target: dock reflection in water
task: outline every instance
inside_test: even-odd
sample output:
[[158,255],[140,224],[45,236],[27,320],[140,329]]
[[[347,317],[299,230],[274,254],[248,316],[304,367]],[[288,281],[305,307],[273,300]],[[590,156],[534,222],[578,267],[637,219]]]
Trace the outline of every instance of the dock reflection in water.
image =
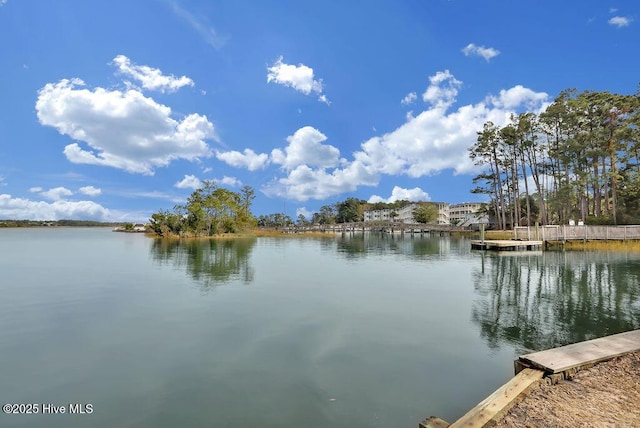
[[488,253],[480,255],[479,265],[473,272],[473,285],[478,297],[473,304],[472,321],[480,327],[481,335],[493,349],[498,349],[503,342],[508,342],[522,353],[541,350],[640,328],[640,254],[563,252],[545,252],[536,254],[520,253]]
[[469,245],[466,240],[454,239],[425,238],[418,236],[381,233],[348,233],[342,235],[336,240],[338,254],[348,259],[357,259],[372,256],[387,256],[391,254],[399,254],[414,259],[447,258],[452,253],[469,254]]

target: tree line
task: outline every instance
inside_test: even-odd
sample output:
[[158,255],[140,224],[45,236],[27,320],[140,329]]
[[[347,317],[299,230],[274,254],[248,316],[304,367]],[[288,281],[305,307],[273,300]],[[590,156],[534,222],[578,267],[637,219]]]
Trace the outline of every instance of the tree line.
[[[388,209],[395,210],[390,213],[392,218],[398,216],[396,211],[414,202],[406,200],[400,200],[390,203],[379,202],[375,203],[370,203],[364,200],[352,197],[336,203],[324,205],[308,219],[303,214],[299,214],[295,222],[290,216],[283,213],[277,213],[266,215],[260,215],[257,219],[257,223],[259,227],[282,227],[296,224],[302,226],[313,224],[330,224],[360,222],[364,221],[364,211]],[[438,212],[436,205],[428,202],[420,202],[414,210],[414,219],[420,223],[430,223],[437,220]]]
[[484,171],[472,180],[477,186],[471,192],[490,196],[489,211],[495,215],[497,225],[504,229],[511,226],[541,224],[563,224],[570,220],[582,220],[587,224],[628,224],[640,222],[640,92],[633,96],[591,91],[579,92],[573,88],[561,92],[542,113],[526,112],[513,116],[503,128],[487,121],[477,135],[477,140],[470,150],[470,156],[476,165],[484,167]]
[[150,220],[150,227],[157,235],[165,237],[170,236],[211,236],[224,233],[237,233],[256,226],[256,220],[250,210],[252,202],[255,198],[255,191],[249,186],[244,186],[240,192],[235,192],[219,187],[212,181],[204,181],[201,187],[197,189],[189,196],[185,205],[176,205],[172,211],[162,210],[153,214]]

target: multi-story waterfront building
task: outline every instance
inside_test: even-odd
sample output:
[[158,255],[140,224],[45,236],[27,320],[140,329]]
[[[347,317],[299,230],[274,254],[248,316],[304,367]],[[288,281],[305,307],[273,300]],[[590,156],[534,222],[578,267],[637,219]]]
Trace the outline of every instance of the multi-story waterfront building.
[[480,209],[482,205],[481,203],[469,202],[464,202],[466,203],[453,204],[449,206],[449,218],[451,224],[460,224],[473,217],[475,217],[475,215]]
[[[457,225],[468,223],[487,222],[480,219],[484,216],[479,216],[478,212],[483,205],[481,203],[469,202],[454,204],[450,204],[443,202],[428,202],[437,206],[438,212],[437,224],[446,225],[450,224]],[[390,209],[372,210],[364,211],[364,222],[379,221],[393,221],[405,223],[415,223],[413,216],[413,210],[419,205],[416,203],[411,203],[401,208],[395,209]],[[392,212],[396,215],[392,219]]]
[[[393,209],[370,210],[364,211],[364,222],[379,221],[393,221],[405,223],[416,223],[413,217],[413,210],[418,207],[418,203],[411,203],[401,208]],[[438,213],[437,224],[450,224],[449,215],[449,204],[441,202],[428,202],[431,204],[435,204],[438,209]],[[396,216],[391,217],[393,212]]]
[[438,217],[437,224],[444,225],[449,225],[450,223],[450,217],[449,210],[450,206],[448,203],[440,202],[433,202],[433,204],[436,204],[438,209]]
[[390,209],[383,209],[381,210],[365,210],[363,213],[363,218],[364,222],[381,221],[386,221],[390,220],[390,213],[393,211]]

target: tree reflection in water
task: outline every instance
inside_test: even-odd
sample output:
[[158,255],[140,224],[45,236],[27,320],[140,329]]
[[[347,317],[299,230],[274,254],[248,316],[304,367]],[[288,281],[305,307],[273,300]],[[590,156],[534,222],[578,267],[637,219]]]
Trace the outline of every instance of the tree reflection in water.
[[211,239],[196,239],[182,240],[162,239],[158,238],[154,240],[151,250],[153,259],[162,263],[171,264],[180,269],[186,269],[187,273],[195,280],[201,283],[202,290],[207,291],[213,287],[228,282],[241,280],[247,284],[253,281],[254,271],[249,262],[249,255],[256,242],[255,238],[242,238],[217,240]]
[[492,348],[499,348],[505,341],[515,346],[519,353],[541,350],[640,328],[640,255],[586,252],[545,252],[536,254],[482,253],[479,263],[473,274],[473,284],[478,297],[474,303],[472,311],[472,320],[479,325],[482,336]]

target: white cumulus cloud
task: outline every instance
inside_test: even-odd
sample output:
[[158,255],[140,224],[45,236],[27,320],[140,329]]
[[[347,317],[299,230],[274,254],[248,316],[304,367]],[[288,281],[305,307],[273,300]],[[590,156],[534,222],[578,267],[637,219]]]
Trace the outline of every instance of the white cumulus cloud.
[[[430,78],[430,85],[426,92],[432,105],[414,117],[409,115],[406,122],[390,133],[374,137],[361,144],[361,150],[353,154],[354,158],[379,173],[390,175],[407,175],[415,178],[436,173],[446,169],[453,169],[455,173],[468,173],[476,169],[468,155],[468,149],[476,140],[476,132],[489,120],[500,126],[507,123],[511,114],[516,112],[518,108],[538,108],[548,100],[547,93],[540,93],[518,86],[502,91],[499,96],[489,96],[480,103],[463,105],[454,110],[450,109],[457,93],[457,87],[462,84],[447,71],[437,73]],[[445,83],[444,90],[441,83]]]
[[306,95],[313,93],[318,94],[318,100],[326,104],[331,104],[323,92],[323,86],[322,79],[315,79],[314,70],[310,67],[303,64],[295,65],[284,63],[281,55],[272,66],[268,67],[267,82],[280,84],[294,89]]
[[424,101],[441,108],[446,108],[455,102],[458,91],[462,84],[462,82],[458,80],[447,70],[438,72],[434,75],[429,77],[430,84],[422,95]]
[[545,102],[548,98],[547,93],[538,93],[521,85],[517,85],[509,89],[500,91],[498,96],[491,96],[487,99],[496,107],[508,109],[513,109],[520,106],[524,106],[530,109],[534,109],[547,106]]
[[132,64],[129,58],[123,55],[118,55],[113,59],[112,63],[117,67],[119,72],[124,75],[132,78],[139,82],[143,88],[163,92],[174,92],[184,86],[194,86],[194,81],[186,76],[177,77],[172,75],[165,75],[158,69],[143,65]]
[[284,150],[278,149],[274,149],[271,154],[271,159],[273,163],[279,164],[288,170],[304,164],[323,168],[338,166],[340,152],[337,148],[331,145],[321,144],[328,139],[326,136],[316,129],[310,126],[306,126],[299,129],[292,135],[286,138],[289,144]]
[[501,53],[497,49],[490,47],[479,46],[473,43],[469,43],[465,48],[461,49],[465,56],[478,56],[484,58],[488,62],[493,58],[499,55]]
[[284,197],[301,201],[312,199],[321,200],[331,196],[354,191],[361,185],[376,185],[379,180],[378,174],[369,167],[356,160],[350,163],[346,167],[329,170],[322,168],[312,168],[306,164],[300,165],[288,172],[288,175],[264,186],[262,190],[267,195]]
[[232,187],[238,187],[242,186],[242,181],[241,181],[235,177],[223,176],[223,178],[219,182],[223,184]]
[[398,186],[394,186],[391,195],[386,199],[382,197],[377,195],[373,195],[369,198],[368,202],[373,203],[380,202],[391,203],[400,200],[406,200],[414,202],[425,202],[430,200],[430,196],[420,188],[416,187],[412,189],[408,189],[402,188]]
[[172,160],[183,159],[192,161],[211,155],[211,151],[205,140],[215,137],[213,124],[203,115],[191,114],[180,120],[174,119],[170,108],[144,96],[141,92],[131,89],[125,92],[100,88],[88,89],[81,79],[64,79],[56,83],[48,83],[39,91],[36,106],[37,116],[42,125],[50,126],[77,141],[66,146],[64,152],[68,160],[74,163],[101,165],[122,169],[129,172],[153,175],[156,167],[167,166]]
[[198,189],[202,184],[201,180],[199,179],[194,175],[184,175],[184,178],[174,184],[174,187],[182,189],[190,188],[191,189]]
[[318,130],[308,125],[298,130],[286,139],[290,144],[284,149],[274,149],[271,154],[271,161],[275,164],[280,164],[287,173],[286,177],[276,179],[263,187],[264,194],[305,201],[311,199],[321,200],[331,196],[356,190],[359,185],[375,185],[379,179],[377,173],[357,160],[349,162],[341,158],[339,150],[334,146],[322,143],[328,138]]
[[63,199],[74,194],[72,191],[64,187],[55,187],[57,188],[52,188],[46,191],[40,192],[40,195],[46,198],[54,201],[58,201]]
[[85,187],[80,187],[78,190],[80,193],[88,196],[93,197],[99,196],[102,192],[102,190],[93,186],[83,186]]
[[39,186],[37,186],[29,188],[29,192],[35,193],[42,192],[43,190],[43,188]]
[[86,220],[109,221],[113,220],[117,214],[92,201],[76,201],[58,200],[51,202],[37,201],[21,198],[14,198],[9,194],[0,194],[0,218],[15,219],[49,220],[70,219]]
[[259,154],[250,149],[245,149],[242,153],[237,151],[216,152],[216,157],[220,160],[232,166],[240,168],[245,168],[251,171],[262,169],[268,164],[269,156],[263,153]]
[[633,19],[628,17],[620,16],[614,16],[608,20],[608,23],[613,26],[615,26],[619,28],[626,27],[630,25]]

